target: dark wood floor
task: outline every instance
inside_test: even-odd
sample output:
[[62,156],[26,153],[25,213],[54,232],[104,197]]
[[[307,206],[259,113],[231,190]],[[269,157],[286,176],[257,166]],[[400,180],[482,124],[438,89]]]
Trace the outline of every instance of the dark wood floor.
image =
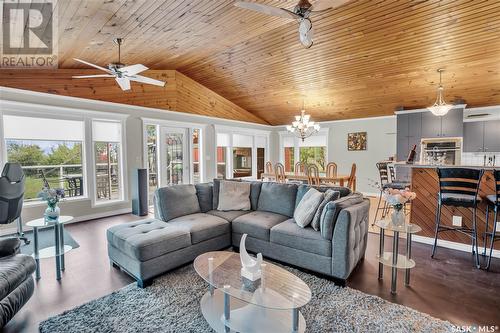
[[[378,265],[375,256],[378,250],[378,234],[370,234],[366,258],[354,272],[348,282],[348,286],[370,294],[377,295],[389,301],[404,305],[456,324],[465,325],[477,324],[482,325],[500,325],[500,260],[494,259],[491,273],[475,269],[470,254],[442,248],[438,249],[436,259],[430,259],[430,246],[422,244],[414,243],[413,252],[417,265],[412,271],[411,287],[403,287],[403,274],[399,274],[398,294],[394,296],[390,294],[390,270],[386,268],[384,281],[377,280]],[[107,257],[105,230],[113,225],[139,219],[131,215],[123,215],[114,217],[72,224],[65,227],[79,243],[80,247],[66,254],[66,270],[60,283],[55,280],[55,264],[53,259],[43,259],[41,265],[42,279],[36,283],[35,293],[28,303],[11,321],[4,329],[5,333],[37,332],[39,322],[47,318],[84,303],[112,292],[132,282],[132,279],[120,271],[110,267]]]

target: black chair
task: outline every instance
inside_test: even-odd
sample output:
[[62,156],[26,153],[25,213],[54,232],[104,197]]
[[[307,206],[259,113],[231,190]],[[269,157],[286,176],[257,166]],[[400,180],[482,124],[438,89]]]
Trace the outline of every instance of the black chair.
[[[500,204],[500,170],[493,170],[494,179],[495,183],[495,194],[489,195],[485,197],[487,205],[486,212],[486,225],[484,237],[484,250],[483,255],[487,254],[486,253],[487,238],[490,237],[490,246],[488,259],[486,267],[485,267],[488,271],[490,267],[494,242],[498,239],[500,239],[500,232],[496,232],[496,228],[498,220],[498,215]],[[494,217],[493,226],[491,232],[488,232],[489,218],[489,208],[493,208]]]
[[397,181],[394,178],[393,168],[391,172],[391,177],[390,179],[388,170],[391,170],[390,167],[394,167],[388,163],[384,162],[380,162],[376,164],[379,173],[380,181],[380,192],[377,206],[372,226],[374,225],[377,219],[378,213],[382,209],[382,218],[384,218],[388,212],[390,207],[384,202],[382,207],[381,207],[383,191],[388,188],[397,189],[404,189],[410,186],[410,183]]
[[29,244],[29,240],[24,235],[22,228],[21,214],[23,203],[25,187],[25,176],[20,164],[14,163],[6,163],[2,172],[0,179],[0,224],[10,224],[17,220],[18,234],[18,238],[24,241],[25,244]]
[[[472,241],[472,254],[475,255],[475,263],[477,268],[480,268],[478,252],[477,231],[477,207],[481,200],[478,194],[480,183],[484,170],[461,168],[438,168],[437,172],[439,179],[439,186],[438,205],[436,213],[436,220],[435,237],[431,257],[433,258],[436,250],[438,234],[445,231],[456,231],[471,237]],[[473,213],[472,228],[464,226],[459,227],[453,226],[445,226],[441,225],[441,212],[442,206],[449,206],[471,208]]]

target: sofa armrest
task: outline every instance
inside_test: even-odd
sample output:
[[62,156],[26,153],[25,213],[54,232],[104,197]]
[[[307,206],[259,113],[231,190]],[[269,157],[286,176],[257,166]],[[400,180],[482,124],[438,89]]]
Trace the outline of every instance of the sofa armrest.
[[18,238],[2,238],[4,239],[0,239],[0,257],[5,257],[13,255],[19,253],[19,251],[21,243]]
[[332,275],[341,279],[347,279],[357,264],[365,255],[367,241],[369,222],[369,213],[370,203],[369,199],[365,199],[360,203],[349,207],[342,210],[339,215],[333,231],[332,246]]

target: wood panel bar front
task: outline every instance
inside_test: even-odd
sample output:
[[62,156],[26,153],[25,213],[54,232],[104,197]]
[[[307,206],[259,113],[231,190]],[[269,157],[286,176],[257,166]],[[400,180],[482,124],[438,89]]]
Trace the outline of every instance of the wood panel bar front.
[[[417,195],[416,199],[412,202],[411,209],[410,221],[420,226],[423,230],[417,235],[434,238],[435,232],[435,219],[438,202],[439,184],[436,168],[430,167],[419,167],[412,167],[412,178],[411,185],[412,189]],[[442,206],[441,225],[452,226],[452,220],[453,216],[462,216],[462,225],[472,228],[472,209],[459,207]],[[484,174],[481,180],[479,194],[482,198],[495,193],[495,183],[492,170],[485,170]],[[477,208],[477,226],[479,243],[479,247],[484,246],[483,240],[486,224],[486,203],[484,198]],[[471,238],[458,232],[447,231],[439,233],[438,239],[442,240],[471,245]],[[493,216],[492,209],[490,209],[490,216],[488,229],[491,230],[493,221]],[[500,242],[496,242],[494,248],[500,250]]]

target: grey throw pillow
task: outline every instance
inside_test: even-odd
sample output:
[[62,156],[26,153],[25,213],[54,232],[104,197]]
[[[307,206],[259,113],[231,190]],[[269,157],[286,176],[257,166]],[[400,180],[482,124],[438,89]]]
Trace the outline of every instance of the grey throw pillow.
[[300,227],[304,228],[312,222],[313,217],[322,201],[324,197],[323,194],[315,189],[311,188],[302,198],[297,207],[295,211],[293,216],[295,221]]
[[328,190],[324,193],[324,197],[315,214],[311,223],[312,228],[316,231],[320,231],[320,221],[322,213],[324,208],[328,202],[337,200],[340,196],[340,191]]
[[247,182],[221,181],[219,191],[219,199],[218,206],[217,210],[223,211],[242,210],[250,210],[251,206],[250,197],[250,193],[251,183]]
[[323,238],[331,240],[333,235],[333,231],[338,217],[341,210],[356,204],[363,202],[364,196],[360,193],[356,192],[349,195],[328,203],[323,210],[320,220],[320,231]]

